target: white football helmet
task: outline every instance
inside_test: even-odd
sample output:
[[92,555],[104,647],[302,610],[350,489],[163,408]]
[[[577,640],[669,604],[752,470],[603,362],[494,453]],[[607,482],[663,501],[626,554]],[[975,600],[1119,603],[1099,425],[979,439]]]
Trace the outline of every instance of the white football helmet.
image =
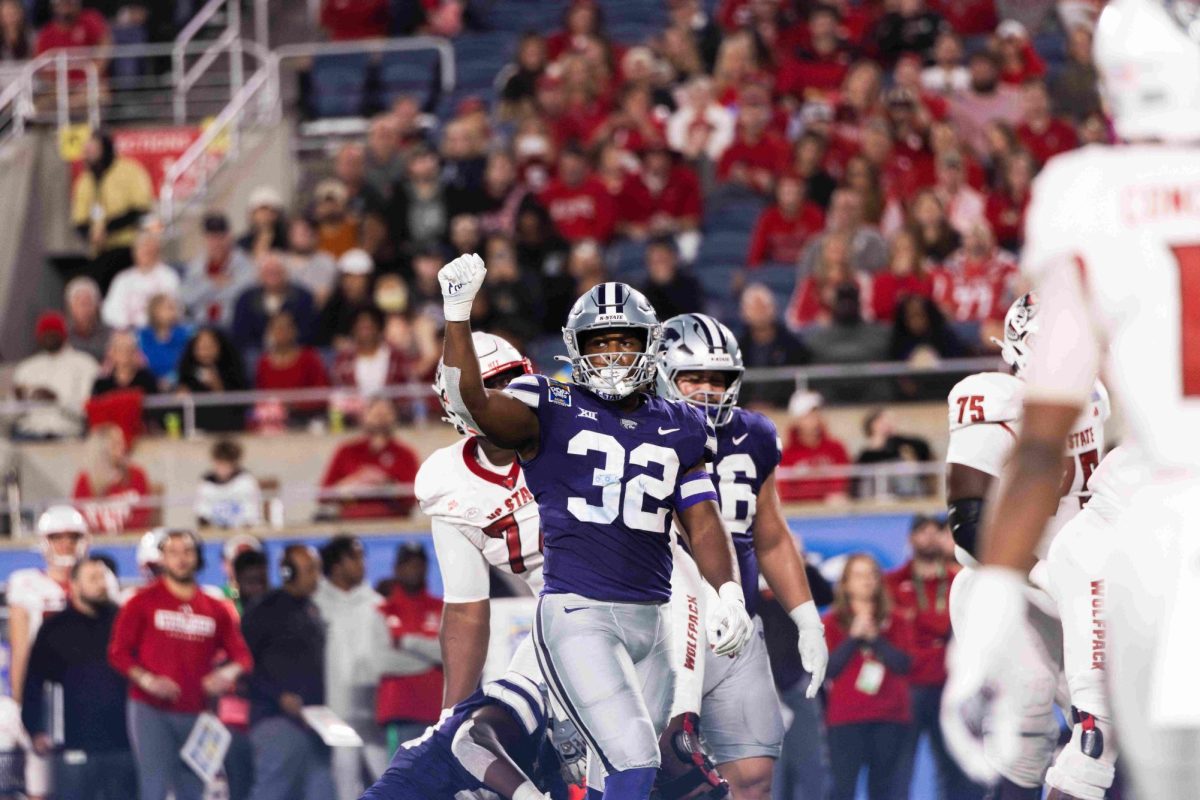
[[156,574],[161,565],[162,558],[161,545],[166,537],[167,529],[163,527],[158,527],[143,534],[136,549],[136,561],[139,569],[148,575]]
[[[49,508],[38,517],[36,528],[39,539],[39,547],[48,565],[56,567],[71,568],[79,561],[86,556],[90,546],[91,537],[86,521],[81,513],[70,505],[56,505]],[[57,534],[74,534],[78,536],[73,553],[68,555],[56,553],[50,541],[50,536]]]
[[1027,366],[1033,339],[1039,330],[1036,318],[1038,305],[1036,296],[1032,291],[1014,301],[1005,316],[1003,341],[993,337],[991,341],[1000,347],[1001,358],[1013,368],[1014,374],[1020,375]]
[[[476,331],[472,333],[472,339],[482,378],[485,384],[491,378],[514,369],[520,369],[523,374],[533,374],[533,368],[529,359],[521,354],[518,349],[502,338],[493,334]],[[451,425],[462,435],[479,435],[478,431],[469,426],[462,417],[453,410],[449,401],[445,382],[443,362],[439,361],[436,372],[433,388],[445,413],[443,420]]]
[[1200,140],[1200,8],[1194,0],[1112,0],[1101,13],[1094,36],[1093,51],[1103,96],[1112,115],[1116,131],[1122,139],[1158,139],[1174,142]]
[[[656,376],[656,356],[662,329],[654,309],[643,294],[627,284],[616,282],[600,283],[576,300],[562,329],[568,355],[556,357],[572,366],[572,381],[588,388],[604,401],[618,401],[641,389],[654,384]],[[610,329],[633,329],[644,337],[645,345],[642,351],[583,356],[583,341],[590,332]],[[622,366],[620,362],[632,355],[632,365]]]
[[[673,400],[687,402],[704,409],[717,427],[728,424],[739,396],[744,367],[737,340],[726,326],[708,315],[694,313],[678,315],[663,323],[663,332],[658,353],[657,380],[658,394]],[[726,372],[728,383],[724,392],[715,396],[700,392],[684,396],[676,381],[682,372]]]

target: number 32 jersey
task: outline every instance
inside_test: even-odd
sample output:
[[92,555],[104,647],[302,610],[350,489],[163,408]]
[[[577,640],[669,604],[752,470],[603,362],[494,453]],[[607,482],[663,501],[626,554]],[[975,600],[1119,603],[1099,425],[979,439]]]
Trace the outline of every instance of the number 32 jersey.
[[423,513],[430,517],[435,549],[444,584],[444,600],[448,603],[465,603],[487,599],[489,595],[488,564],[525,580],[535,594],[540,593],[543,584],[542,575],[541,529],[537,505],[516,460],[502,473],[485,463],[473,436],[435,451],[423,463],[415,480],[415,493]]
[[538,454],[521,465],[540,510],[544,534],[545,593],[573,593],[595,600],[615,602],[666,602],[670,597],[672,554],[669,532],[674,514],[699,498],[706,487],[711,497],[711,481],[684,480],[684,471],[712,459],[716,439],[705,413],[688,405],[644,394],[637,409],[625,413],[579,386],[559,383],[540,375],[519,376],[504,391],[536,412],[541,427]]

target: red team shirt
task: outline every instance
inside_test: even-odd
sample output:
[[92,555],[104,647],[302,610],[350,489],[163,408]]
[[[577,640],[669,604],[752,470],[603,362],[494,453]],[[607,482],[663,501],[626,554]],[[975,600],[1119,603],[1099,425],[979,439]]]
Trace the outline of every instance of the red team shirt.
[[129,687],[130,698],[162,710],[183,713],[199,713],[205,709],[207,700],[201,684],[202,678],[219,665],[218,656],[222,654],[248,672],[253,668],[252,659],[236,621],[225,602],[209,596],[198,588],[189,600],[178,599],[160,579],[135,594],[122,608],[115,622],[108,652],[109,660],[114,669],[127,677],[134,666],[173,680],[181,689],[180,698],[173,704],[153,697],[143,691],[131,680]]
[[576,186],[569,186],[558,180],[552,181],[538,198],[549,214],[563,238],[572,243],[591,238],[604,244],[612,237],[616,219],[615,210],[612,199],[604,185],[594,178],[588,178]]
[[[911,719],[909,684],[906,676],[897,674],[885,668],[884,678],[875,694],[864,693],[857,687],[860,672],[867,660],[861,647],[839,675],[832,679],[826,712],[827,724],[831,726],[868,722],[908,723]],[[908,621],[894,612],[880,631],[880,635],[896,648],[906,653],[911,652],[911,630]],[[831,653],[847,638],[847,633],[841,626],[832,610],[823,617],[827,647]]]
[[[440,715],[443,680],[443,672],[440,666],[433,666],[425,672],[407,676],[385,675],[380,680],[377,699],[377,720],[379,724],[400,721],[434,723]],[[436,642],[440,629],[443,601],[424,591],[412,596],[397,586],[379,608],[385,617],[394,646],[405,636],[421,636]]]
[[149,484],[144,472],[137,466],[129,465],[124,480],[107,488],[103,494],[97,495],[86,472],[80,472],[74,487],[73,498],[78,501],[96,501],[78,503],[81,512],[87,520],[91,531],[106,533],[120,533],[124,531],[144,529],[151,525],[151,510],[148,506],[139,504],[140,499],[150,494]]
[[766,262],[795,264],[808,240],[824,228],[825,216],[819,206],[810,202],[804,202],[796,215],[790,218],[783,215],[779,207],[774,205],[764,211],[756,224],[747,257],[747,266],[754,267]]
[[912,645],[909,651],[912,657],[912,666],[907,678],[910,684],[917,686],[940,686],[947,681],[946,650],[951,631],[951,626],[948,606],[949,590],[959,571],[957,564],[948,564],[946,574],[941,581],[935,580],[914,581],[911,561],[885,576],[885,582],[894,601],[896,610],[911,622]]
[[[413,484],[419,465],[417,456],[410,448],[394,440],[377,452],[372,450],[366,437],[346,442],[335,453],[322,482],[322,486],[327,488],[364,467],[373,466],[385,473],[396,484]],[[396,515],[407,516],[415,504],[415,496],[398,496],[375,499],[365,497],[345,502],[341,509],[342,518],[376,518]]]

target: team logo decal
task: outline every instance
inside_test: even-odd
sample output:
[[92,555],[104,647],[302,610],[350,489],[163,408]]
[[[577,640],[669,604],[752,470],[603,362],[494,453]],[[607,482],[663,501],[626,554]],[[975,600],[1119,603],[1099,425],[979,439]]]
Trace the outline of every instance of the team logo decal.
[[637,428],[638,424],[635,420],[627,419],[621,419],[620,423],[622,427],[627,430],[633,430]]
[[551,403],[557,404],[569,408],[572,404],[570,392],[570,388],[564,385],[558,384],[553,384],[548,387],[548,398]]

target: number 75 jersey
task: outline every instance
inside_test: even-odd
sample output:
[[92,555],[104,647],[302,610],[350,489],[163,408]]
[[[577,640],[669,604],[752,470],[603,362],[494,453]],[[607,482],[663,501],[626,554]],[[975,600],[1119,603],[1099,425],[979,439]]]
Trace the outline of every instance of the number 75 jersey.
[[423,463],[415,480],[415,494],[422,510],[432,521],[432,531],[437,560],[443,578],[445,603],[464,603],[488,599],[489,593],[488,564],[523,579],[536,596],[543,587],[540,516],[534,498],[516,461],[501,474],[483,463],[474,436],[433,452]]
[[689,405],[642,394],[637,409],[625,412],[577,385],[558,383],[538,374],[517,377],[503,391],[528,406],[538,417],[540,430],[538,453],[521,465],[539,507],[544,533],[546,593],[574,593],[593,600],[613,602],[666,602],[670,598],[672,563],[670,528],[675,512],[716,495],[708,474],[684,476],[694,465],[710,463],[716,447],[714,431],[704,412]]

